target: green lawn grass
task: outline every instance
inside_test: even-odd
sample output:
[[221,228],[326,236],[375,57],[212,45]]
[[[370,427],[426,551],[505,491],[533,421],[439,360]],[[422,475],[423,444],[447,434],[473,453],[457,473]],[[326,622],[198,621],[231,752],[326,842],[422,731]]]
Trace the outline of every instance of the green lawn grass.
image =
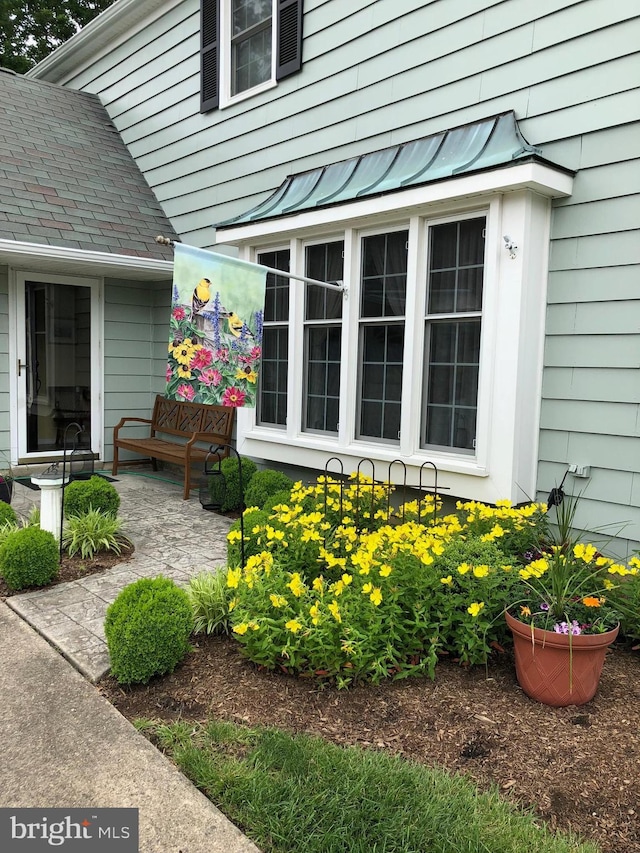
[[383,753],[356,747],[343,748],[306,735],[293,736],[276,729],[253,729],[215,720],[204,726],[180,722],[165,726],[142,720],[136,723],[227,816],[266,853],[524,853],[598,853],[598,846],[563,835],[554,835],[530,814],[519,811],[502,799],[497,791],[481,794],[470,780]]

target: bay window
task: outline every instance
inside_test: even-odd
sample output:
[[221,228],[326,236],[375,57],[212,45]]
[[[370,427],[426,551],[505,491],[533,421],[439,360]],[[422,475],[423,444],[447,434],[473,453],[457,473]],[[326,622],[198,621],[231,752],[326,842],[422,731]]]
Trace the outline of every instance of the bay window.
[[421,466],[430,461],[438,467],[438,482],[450,495],[490,502],[504,498],[519,502],[535,495],[549,244],[550,197],[571,192],[571,176],[544,163],[531,162],[418,187],[313,209],[312,202],[330,189],[319,183],[306,209],[281,214],[271,208],[308,174],[291,179],[269,203],[264,222],[253,213],[217,227],[220,243],[238,246],[242,258],[282,269],[325,282],[344,281],[344,295],[299,281],[269,275],[264,327],[264,353],[257,410],[238,409],[238,451],[249,456],[302,469],[322,470],[330,458],[338,457],[348,473],[364,458],[372,460],[380,477],[400,459],[406,467],[409,485],[419,480]]

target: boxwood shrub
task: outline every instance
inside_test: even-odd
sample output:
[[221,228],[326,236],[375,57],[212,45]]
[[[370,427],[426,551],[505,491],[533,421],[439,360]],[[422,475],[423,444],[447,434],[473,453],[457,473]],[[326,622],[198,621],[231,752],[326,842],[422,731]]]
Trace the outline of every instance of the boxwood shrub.
[[112,516],[116,516],[120,505],[120,498],[118,492],[112,484],[100,476],[94,475],[88,480],[78,480],[71,483],[66,487],[64,494],[64,511],[65,517],[85,515],[91,509],[97,510]]
[[38,587],[47,585],[55,578],[59,569],[59,545],[53,534],[38,527],[32,526],[13,530],[6,537],[0,549],[0,574],[12,590],[20,590],[31,586]]
[[255,472],[245,492],[245,502],[248,507],[256,506],[260,508],[264,507],[265,502],[273,495],[281,491],[288,490],[290,491],[294,484],[293,480],[281,471],[270,469]]
[[162,675],[173,671],[189,650],[189,637],[193,628],[192,608],[187,593],[168,578],[161,576],[154,578],[143,578],[124,588],[107,610],[104,629],[110,656],[112,674],[121,683],[145,683],[155,675]]

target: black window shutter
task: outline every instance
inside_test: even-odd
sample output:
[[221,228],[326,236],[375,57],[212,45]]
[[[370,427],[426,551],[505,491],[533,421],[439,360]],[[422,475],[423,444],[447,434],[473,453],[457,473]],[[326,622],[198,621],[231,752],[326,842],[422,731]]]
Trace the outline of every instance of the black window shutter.
[[201,101],[200,112],[206,112],[219,106],[219,63],[220,19],[220,0],[201,0]]
[[280,80],[300,70],[302,63],[302,34],[303,0],[278,0],[276,75],[276,80]]

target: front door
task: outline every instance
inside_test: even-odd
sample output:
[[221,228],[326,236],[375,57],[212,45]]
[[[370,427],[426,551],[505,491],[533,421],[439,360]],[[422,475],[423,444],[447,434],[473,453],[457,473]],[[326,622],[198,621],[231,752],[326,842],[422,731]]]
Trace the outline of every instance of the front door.
[[18,276],[16,295],[17,339],[17,445],[19,461],[34,461],[58,457],[66,449],[81,448],[97,452],[99,442],[96,376],[97,372],[97,325],[95,321],[95,307],[98,294],[98,282],[94,280],[64,278],[24,273]]

